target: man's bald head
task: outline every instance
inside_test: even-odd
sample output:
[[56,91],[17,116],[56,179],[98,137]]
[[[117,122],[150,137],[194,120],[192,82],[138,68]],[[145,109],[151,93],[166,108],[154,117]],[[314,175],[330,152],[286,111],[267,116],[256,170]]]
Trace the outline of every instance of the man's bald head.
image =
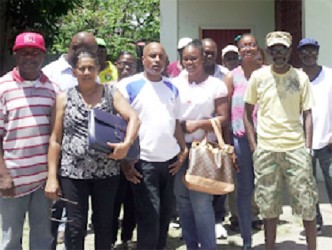
[[217,45],[215,41],[213,39],[209,38],[206,38],[202,40],[202,44],[204,59],[204,65],[207,67],[214,67],[215,63],[216,65],[217,51]]
[[158,48],[162,50],[164,54],[166,54],[165,50],[162,44],[161,44],[157,42],[151,42],[149,43],[144,47],[143,52],[143,58],[147,53],[147,52],[151,50],[151,48]]
[[93,53],[97,53],[98,46],[95,38],[93,34],[92,33],[83,31],[78,33],[73,36],[69,47],[68,53],[66,57],[67,61],[71,64],[75,54],[82,50],[87,50],[92,52]]
[[145,76],[150,80],[155,82],[156,81],[160,81],[162,77],[161,75],[165,67],[166,63],[166,58],[167,56],[164,48],[160,43],[156,42],[151,42],[144,47],[143,52],[142,61],[144,68]]

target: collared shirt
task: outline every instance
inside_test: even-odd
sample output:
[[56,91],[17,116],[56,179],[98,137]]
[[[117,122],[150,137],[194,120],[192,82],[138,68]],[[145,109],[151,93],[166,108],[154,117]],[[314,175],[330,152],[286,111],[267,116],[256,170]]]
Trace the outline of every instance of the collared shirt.
[[74,75],[72,66],[69,64],[65,58],[66,55],[61,55],[57,60],[52,62],[45,66],[42,70],[47,77],[52,81],[58,84],[59,85],[61,90],[66,90],[77,85],[78,85],[77,79]]
[[118,72],[116,67],[109,61],[107,61],[107,67],[101,71],[100,70],[98,77],[99,75],[100,82],[103,84],[111,82],[109,81],[117,80],[118,78]]
[[225,76],[226,76],[229,71],[227,68],[221,65],[215,64],[215,69],[214,74],[213,76],[223,81],[224,81]]
[[55,102],[57,92],[59,91],[59,87],[50,81],[45,75],[41,74],[40,78],[34,81],[26,81],[21,77],[16,69],[0,78],[0,135],[3,146],[3,157],[5,166],[8,170],[13,180],[15,188],[15,197],[23,196],[36,190],[45,183],[47,175],[47,155],[49,138],[51,131],[51,112]]

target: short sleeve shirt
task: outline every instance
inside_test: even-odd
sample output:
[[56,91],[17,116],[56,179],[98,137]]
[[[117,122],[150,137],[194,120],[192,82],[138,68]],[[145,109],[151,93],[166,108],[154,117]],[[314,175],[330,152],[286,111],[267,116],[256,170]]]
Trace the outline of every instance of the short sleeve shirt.
[[302,112],[311,109],[314,103],[312,90],[307,75],[303,72],[292,67],[284,74],[278,74],[272,71],[271,67],[265,67],[253,72],[248,84],[244,99],[245,102],[253,105],[257,103],[259,106],[257,118],[257,125],[258,145],[267,150],[281,152],[295,149],[304,146],[305,140],[303,126],[301,122]]
[[145,77],[143,73],[141,73],[123,79],[116,84],[119,90],[136,111],[139,117],[141,124],[139,131],[140,149],[140,159],[151,162],[164,162],[170,160],[179,153],[180,148],[174,135],[175,131],[178,106],[178,98],[179,92],[177,87],[167,78],[163,77],[161,81],[157,82],[152,82]]
[[[180,121],[191,120],[209,119],[213,117],[215,112],[215,100],[219,98],[227,96],[227,88],[223,81],[217,78],[210,76],[203,82],[197,84],[188,82],[188,77],[185,75],[178,77],[174,79],[174,84],[178,87],[179,91],[180,103],[180,107],[178,113]],[[204,130],[199,129],[193,133],[189,134],[185,134],[185,139],[187,143],[189,143],[195,140],[201,140],[205,134]],[[207,137],[211,138],[214,136],[210,135]]]

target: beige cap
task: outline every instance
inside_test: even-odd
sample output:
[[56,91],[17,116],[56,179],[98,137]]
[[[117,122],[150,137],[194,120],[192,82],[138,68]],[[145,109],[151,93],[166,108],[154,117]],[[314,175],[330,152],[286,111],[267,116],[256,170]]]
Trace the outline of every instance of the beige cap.
[[282,31],[274,31],[276,32],[271,32],[267,34],[266,39],[266,46],[269,47],[273,46],[274,45],[281,44],[287,47],[288,49],[292,44],[292,37],[290,33]]
[[225,46],[222,50],[221,55],[222,59],[224,57],[226,53],[230,52],[234,52],[238,54],[239,53],[238,48],[237,46],[233,45],[229,45]]
[[186,37],[179,39],[177,48],[180,49],[182,49],[183,48],[191,42],[192,42],[192,38]]

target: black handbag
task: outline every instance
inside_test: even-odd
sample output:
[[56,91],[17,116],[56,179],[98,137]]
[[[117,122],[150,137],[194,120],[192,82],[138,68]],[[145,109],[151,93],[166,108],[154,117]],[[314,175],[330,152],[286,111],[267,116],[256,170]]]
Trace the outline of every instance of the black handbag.
[[[114,114],[96,108],[90,110],[88,116],[88,144],[90,149],[92,149],[109,154],[114,150],[106,144],[108,142],[115,143],[119,143],[124,141],[126,133],[127,123],[123,118]],[[140,153],[139,141],[138,136],[132,145],[129,150],[125,159],[132,160],[139,159]]]

